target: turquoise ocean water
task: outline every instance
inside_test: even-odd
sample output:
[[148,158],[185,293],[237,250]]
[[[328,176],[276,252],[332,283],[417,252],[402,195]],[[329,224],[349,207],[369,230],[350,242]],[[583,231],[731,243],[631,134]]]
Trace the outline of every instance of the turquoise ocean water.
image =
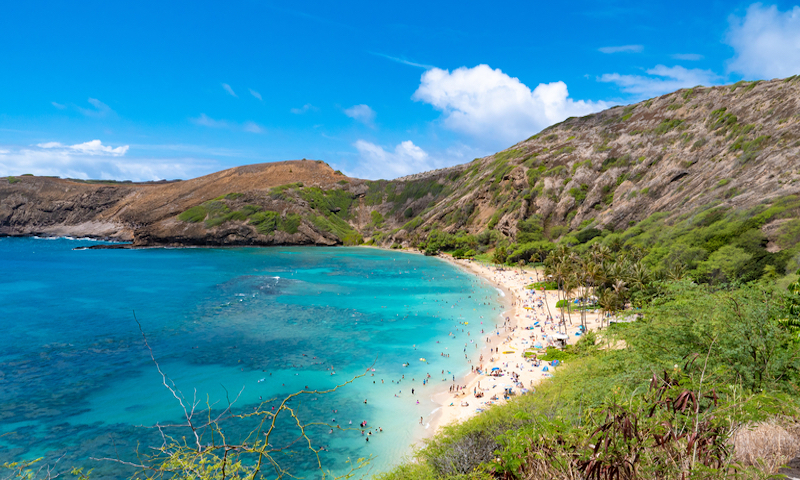
[[[373,455],[369,473],[384,471],[410,453],[410,445],[425,434],[425,427],[435,407],[429,395],[469,372],[480,353],[481,330],[493,330],[502,309],[500,294],[490,285],[435,258],[364,248],[288,248],[73,250],[97,242],[67,239],[0,238],[0,462],[42,457],[65,468],[78,465],[93,469],[96,478],[125,478],[133,472],[116,463],[92,461],[89,457],[113,457],[134,461],[136,449],[161,443],[154,425],[183,423],[182,408],[163,385],[132,315],[134,310],[162,369],[188,399],[199,399],[198,411],[210,404],[216,413],[233,400],[233,413],[251,412],[259,403],[303,389],[327,389],[369,369],[369,374],[333,394],[300,396],[292,403],[304,421],[339,425],[353,430],[340,430],[321,425],[308,429],[315,446],[327,446],[322,455],[323,466],[341,474],[346,460]],[[287,420],[270,443],[291,446],[294,456],[278,457],[292,473],[316,479],[312,458],[296,443],[297,431]],[[224,421],[221,428],[234,440],[254,427],[246,422]],[[367,420],[367,429],[384,428],[367,442],[357,424]],[[179,437],[189,432],[177,427],[168,432]]]

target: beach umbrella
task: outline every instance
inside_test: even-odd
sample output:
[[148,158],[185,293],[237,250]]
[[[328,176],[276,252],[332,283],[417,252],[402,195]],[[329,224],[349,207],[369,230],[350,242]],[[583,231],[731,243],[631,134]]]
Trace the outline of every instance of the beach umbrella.
[[501,369],[498,367],[493,367],[491,371],[497,371]]

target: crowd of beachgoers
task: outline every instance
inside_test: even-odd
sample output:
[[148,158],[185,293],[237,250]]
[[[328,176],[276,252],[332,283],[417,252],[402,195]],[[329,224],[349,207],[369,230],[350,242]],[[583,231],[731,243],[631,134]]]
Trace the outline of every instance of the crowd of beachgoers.
[[[546,347],[573,344],[578,341],[583,330],[578,319],[562,318],[560,310],[555,307],[559,299],[558,292],[532,289],[526,287],[544,279],[543,272],[532,268],[516,268],[492,266],[468,260],[456,260],[448,257],[447,260],[482,278],[475,281],[488,281],[505,293],[506,311],[499,316],[494,330],[486,332],[483,347],[478,363],[467,376],[445,390],[432,395],[432,399],[438,406],[424,425],[433,433],[442,426],[460,422],[479,413],[492,405],[506,402],[513,396],[532,392],[540,382],[550,376],[558,364],[558,360],[546,361],[537,358],[544,353]],[[599,325],[598,313],[589,313],[586,318],[586,325],[590,329]]]

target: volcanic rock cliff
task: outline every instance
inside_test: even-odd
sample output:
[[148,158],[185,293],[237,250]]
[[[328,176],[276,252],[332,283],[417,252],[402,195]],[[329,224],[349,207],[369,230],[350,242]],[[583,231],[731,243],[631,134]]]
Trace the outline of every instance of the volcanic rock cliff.
[[800,192],[800,76],[787,79],[685,89],[633,105],[617,107],[581,118],[571,118],[498,153],[466,164],[389,181],[369,181],[345,177],[320,161],[303,160],[238,167],[191,180],[158,184],[90,182],[31,176],[0,178],[0,235],[78,235],[125,240],[137,245],[249,245],[358,243],[364,237],[385,245],[414,243],[434,231],[476,233],[490,229],[514,241],[521,221],[535,217],[551,240],[585,226],[611,229],[625,227],[658,212],[679,215],[714,204],[742,210]]

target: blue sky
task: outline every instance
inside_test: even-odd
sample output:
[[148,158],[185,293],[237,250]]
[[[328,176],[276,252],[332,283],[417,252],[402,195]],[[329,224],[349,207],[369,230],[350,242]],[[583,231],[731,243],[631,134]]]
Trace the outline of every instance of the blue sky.
[[366,178],[389,178],[464,162],[501,150],[560,120],[693,86],[730,83],[743,79],[771,79],[800,73],[800,8],[791,2],[763,3],[721,1],[607,2],[258,2],[29,2],[4,3],[0,40],[0,175],[38,174],[67,177],[141,180],[189,178],[238,165],[302,158],[321,159],[351,175]]

